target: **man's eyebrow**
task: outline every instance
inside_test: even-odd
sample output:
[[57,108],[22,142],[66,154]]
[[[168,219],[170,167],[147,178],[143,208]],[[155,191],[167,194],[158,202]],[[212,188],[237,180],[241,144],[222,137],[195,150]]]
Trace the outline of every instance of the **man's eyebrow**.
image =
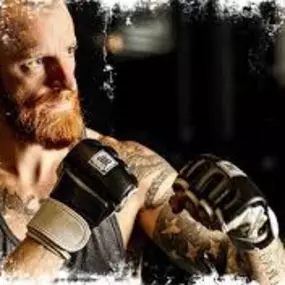
[[28,47],[20,47],[16,48],[16,52],[15,57],[18,58],[26,58],[33,57],[33,56],[42,54],[42,52],[38,46],[36,45]]
[[31,57],[32,55],[39,54],[41,53],[40,48],[35,44],[23,45],[23,43],[19,41],[15,40],[15,41],[12,40],[7,46],[5,49],[7,54],[10,58],[13,58],[14,60],[18,59]]
[[[14,59],[18,59],[29,58],[42,55],[43,53],[43,52],[37,43],[33,42],[29,43],[24,45],[15,43],[15,48],[13,52],[14,56],[13,57]],[[75,47],[79,46],[78,45],[77,40],[73,40],[68,44],[66,44],[66,48]]]

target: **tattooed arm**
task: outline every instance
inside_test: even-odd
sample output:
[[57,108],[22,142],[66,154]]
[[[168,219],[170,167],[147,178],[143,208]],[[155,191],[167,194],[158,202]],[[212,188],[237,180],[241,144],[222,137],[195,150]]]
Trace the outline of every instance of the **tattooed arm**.
[[211,232],[189,216],[186,212],[179,215],[174,215],[168,203],[169,198],[173,195],[172,185],[178,173],[160,156],[147,148],[135,142],[129,141],[119,142],[109,137],[103,137],[99,140],[113,147],[117,150],[122,158],[127,162],[138,178],[140,182],[140,190],[141,210],[138,216],[138,220],[141,226],[146,232],[172,259],[176,263],[183,268],[189,270],[193,267],[197,266],[199,258],[206,250],[212,258],[216,258],[221,263],[226,263],[227,270],[230,272],[237,271],[239,267],[237,264],[236,259],[232,257],[237,255],[234,247],[230,246],[230,242],[226,235],[219,232]]
[[[205,273],[209,273],[210,265],[214,266],[219,273],[236,273],[248,276],[250,271],[246,258],[239,253],[233,245],[227,235],[219,231],[211,231],[190,216],[188,212],[184,211],[179,214],[173,214],[168,202],[158,208],[154,209],[144,209],[140,215],[142,224],[153,241],[179,266],[189,272],[193,273],[197,272]],[[207,256],[206,260],[203,258]]]
[[166,203],[158,208],[142,210],[141,216],[141,221],[146,231],[157,245],[180,267],[191,273],[196,269],[202,272],[206,270],[205,265],[201,260],[206,252],[209,261],[214,265],[219,273],[234,273],[257,281],[262,285],[278,285],[285,284],[285,269],[285,257],[283,245],[279,240],[273,242],[267,247],[262,250],[245,252],[238,251],[226,234],[219,231],[211,231],[195,220],[190,216],[188,212],[184,211],[177,215],[173,214],[169,205]]
[[203,270],[204,266],[200,261],[205,252],[209,259],[217,268],[222,273],[236,273],[247,276],[258,281],[263,285],[277,285],[282,278],[281,276],[284,265],[283,250],[280,242],[275,242],[262,251],[256,252],[242,253],[237,250],[227,235],[219,231],[211,231],[190,216],[188,212],[184,211],[178,215],[173,214],[168,202],[173,193],[171,186],[177,175],[176,171],[162,158],[157,154],[135,142],[119,142],[111,138],[103,137],[101,141],[112,146],[119,152],[121,156],[130,166],[137,176],[140,183],[141,203],[140,207],[141,209],[138,220],[141,226],[145,231],[153,240],[176,264],[185,269],[192,272],[195,267]]

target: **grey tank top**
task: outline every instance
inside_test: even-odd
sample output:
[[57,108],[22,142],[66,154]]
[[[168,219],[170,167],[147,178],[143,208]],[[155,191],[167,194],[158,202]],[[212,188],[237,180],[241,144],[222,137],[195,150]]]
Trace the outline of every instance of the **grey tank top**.
[[[117,219],[115,215],[112,215],[103,221],[99,227],[92,229],[92,234],[90,239],[86,246],[80,251],[73,255],[69,261],[65,266],[69,271],[71,276],[75,277],[79,275],[86,274],[103,275],[111,273],[116,273],[122,266],[125,262],[125,250],[124,250],[122,238]],[[12,252],[19,243],[19,241],[12,233],[8,227],[2,215],[0,213],[0,259],[2,262],[7,255]]]

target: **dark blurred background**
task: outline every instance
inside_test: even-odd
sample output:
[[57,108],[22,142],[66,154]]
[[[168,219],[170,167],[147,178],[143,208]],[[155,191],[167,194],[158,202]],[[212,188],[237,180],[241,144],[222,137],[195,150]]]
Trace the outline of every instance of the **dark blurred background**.
[[[285,46],[279,9],[274,1],[265,1],[253,6],[246,6],[235,12],[221,9],[216,1],[210,1],[202,5],[200,1],[191,0],[187,2],[171,1],[151,9],[148,5],[137,5],[133,10],[124,10],[118,4],[111,9],[105,9],[97,2],[87,2],[71,3],[69,7],[75,22],[79,45],[77,57],[77,75],[87,122],[89,126],[99,131],[119,138],[136,140],[155,150],[178,168],[187,160],[198,153],[211,152],[229,159],[239,166],[252,177],[268,198],[279,219],[281,231],[285,230],[285,184],[283,180],[284,144],[283,134],[284,130],[285,102],[284,96],[285,86]],[[105,41],[106,49],[102,48]]]

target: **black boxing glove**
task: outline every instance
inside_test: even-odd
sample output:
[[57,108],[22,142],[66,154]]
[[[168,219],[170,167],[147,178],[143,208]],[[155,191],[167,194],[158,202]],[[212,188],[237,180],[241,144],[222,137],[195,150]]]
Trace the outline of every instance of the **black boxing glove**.
[[278,223],[275,215],[269,206],[263,194],[255,184],[245,173],[232,163],[215,156],[206,154],[199,156],[185,165],[180,172],[173,186],[174,190],[179,197],[179,207],[185,208],[192,215],[207,226],[211,228],[212,225],[219,225],[221,230],[228,234],[233,241],[239,248],[247,250],[258,248],[260,249],[265,247],[278,237]]
[[108,146],[102,145],[99,141],[91,139],[84,139],[77,144],[68,154],[63,161],[60,168],[60,176],[49,198],[44,203],[28,225],[28,236],[36,240],[54,252],[67,259],[70,257],[69,253],[75,252],[83,248],[86,244],[91,234],[90,229],[97,226],[115,211],[120,209],[137,187],[137,179],[130,171],[127,166],[118,156],[117,152],[112,148]]

